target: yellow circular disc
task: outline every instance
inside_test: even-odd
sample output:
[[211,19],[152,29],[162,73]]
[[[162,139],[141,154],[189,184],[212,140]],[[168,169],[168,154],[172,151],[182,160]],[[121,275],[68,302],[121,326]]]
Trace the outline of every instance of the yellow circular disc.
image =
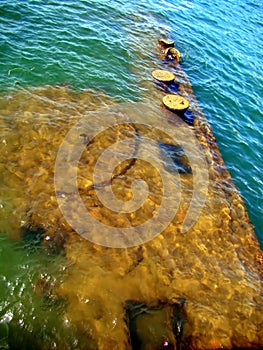
[[174,94],[167,94],[163,99],[163,104],[169,109],[175,111],[185,112],[188,108],[190,104],[188,100],[185,98],[181,96]]
[[152,72],[152,76],[157,80],[168,83],[169,82],[173,82],[175,78],[175,76],[174,74],[170,72],[165,70],[161,70],[157,69]]

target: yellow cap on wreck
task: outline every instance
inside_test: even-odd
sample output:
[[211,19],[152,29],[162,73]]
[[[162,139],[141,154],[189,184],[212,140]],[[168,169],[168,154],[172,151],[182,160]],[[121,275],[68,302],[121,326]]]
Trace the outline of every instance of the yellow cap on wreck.
[[157,69],[152,72],[152,76],[157,80],[166,83],[170,83],[174,81],[175,77],[176,76],[172,73],[166,70]]
[[175,94],[169,94],[163,97],[163,104],[169,109],[173,111],[180,112],[184,112],[188,109],[190,104],[188,100],[185,98],[179,95]]

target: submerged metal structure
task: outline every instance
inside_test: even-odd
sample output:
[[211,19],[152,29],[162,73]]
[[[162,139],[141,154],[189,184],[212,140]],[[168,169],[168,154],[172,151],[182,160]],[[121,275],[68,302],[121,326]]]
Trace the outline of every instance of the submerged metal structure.
[[[226,168],[211,129],[195,97],[190,83],[177,58],[166,56],[166,50],[160,47],[160,68],[168,69],[176,76],[173,85],[148,83],[149,89],[142,104],[133,103],[119,106],[110,97],[91,91],[75,92],[66,87],[48,87],[18,90],[11,99],[6,96],[1,97],[1,119],[7,130],[11,128],[17,131],[16,138],[5,130],[3,136],[6,141],[1,143],[1,170],[7,187],[12,188],[12,192],[2,193],[13,205],[13,220],[9,230],[16,233],[16,237],[41,237],[43,252],[50,254],[63,252],[68,263],[61,279],[51,284],[38,278],[36,284],[46,299],[66,301],[64,309],[58,316],[58,320],[73,337],[69,339],[59,335],[38,345],[42,349],[49,349],[53,343],[59,349],[101,349],[208,349],[257,348],[263,345],[262,253],[242,199]],[[123,229],[137,227],[154,216],[161,204],[165,192],[168,205],[175,198],[179,205],[172,218],[159,234],[153,236],[147,231],[141,244],[135,244],[127,237],[127,247],[115,248],[107,237],[103,245],[94,243],[116,227]],[[86,122],[92,116],[94,120],[103,115],[104,122],[116,117],[116,124],[95,135],[87,122],[79,134],[67,139],[64,157],[66,186],[59,190],[54,187],[55,164],[58,151],[69,130],[84,116]],[[119,164],[109,181],[94,181],[93,173],[100,154],[116,143],[128,137],[133,155]],[[124,212],[124,207],[118,212],[104,206],[95,190],[99,188],[112,188],[117,198],[125,204],[132,196],[132,181],[140,177],[148,181],[149,193],[141,208]],[[193,162],[188,160],[189,151],[184,152],[193,134],[205,156],[208,181],[204,184]],[[82,221],[75,204],[79,196],[90,215],[106,227],[102,232],[95,223],[89,225],[88,236],[80,234],[69,223]],[[164,108],[160,102],[167,93],[177,93],[191,102],[188,111],[179,115]],[[206,193],[200,211],[186,233],[182,230],[196,186],[199,194]],[[77,192],[71,185],[71,176],[76,169],[71,157],[76,143],[82,144],[83,151],[77,163]],[[157,170],[162,169],[171,183],[180,181],[180,196],[174,191],[162,191],[162,180]],[[159,162],[159,169],[136,157],[146,151],[143,143],[149,139],[153,141],[146,156]],[[173,141],[165,132],[148,127],[154,118],[174,131]],[[65,204],[68,209],[66,218],[62,213]],[[104,167],[114,159],[115,153],[108,159]],[[95,112],[88,114],[87,108]]]

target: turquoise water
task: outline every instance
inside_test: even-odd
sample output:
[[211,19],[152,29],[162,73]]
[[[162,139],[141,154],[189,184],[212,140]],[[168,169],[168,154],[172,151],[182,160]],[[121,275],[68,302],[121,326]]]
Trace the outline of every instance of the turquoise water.
[[262,65],[263,49],[262,39],[263,35],[263,5],[261,1],[218,1],[209,2],[205,1],[191,2],[184,2],[183,8],[172,16],[172,8],[169,14],[173,20],[172,28],[180,49],[184,54],[184,66],[189,76],[198,100],[211,124],[225,162],[236,184],[243,196],[251,219],[259,239],[263,244],[263,217],[262,196],[263,192],[262,163],[262,121],[263,105],[262,101],[263,85]]
[[[98,1],[44,0],[7,1],[1,0],[0,5],[0,91],[5,92],[20,87],[66,84],[77,90],[89,88],[102,91],[119,101],[139,100],[145,93],[145,81],[151,80],[149,62],[154,66],[158,64],[154,53],[158,38],[166,36],[173,39],[182,55],[182,66],[188,75],[198,100],[212,127],[225,162],[237,186],[241,192],[259,240],[263,246],[262,165],[262,107],[263,5],[260,0],[172,1],[133,1],[129,3],[102,0]],[[1,307],[0,338],[12,337],[12,327],[7,329],[4,322],[10,317],[15,322],[27,322],[30,335],[34,329],[34,336],[40,332],[48,334],[47,344],[51,344],[56,334],[62,337],[67,333],[66,323],[59,329],[55,322],[57,311],[64,306],[55,302],[49,307],[41,305],[41,298],[32,296],[32,282],[48,271],[57,278],[63,268],[63,256],[44,258],[38,250],[25,250],[25,246],[9,241],[4,234],[1,238],[0,263],[2,276],[0,294],[1,300],[8,300]],[[79,348],[69,336],[68,348]],[[34,319],[36,309],[41,311],[40,322]],[[45,318],[46,324],[40,324]]]

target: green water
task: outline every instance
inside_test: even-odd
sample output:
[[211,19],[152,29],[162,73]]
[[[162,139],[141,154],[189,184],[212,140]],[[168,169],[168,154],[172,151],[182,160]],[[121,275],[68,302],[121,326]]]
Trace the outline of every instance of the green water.
[[59,280],[60,275],[66,267],[64,263],[63,257],[51,257],[44,254],[40,250],[38,245],[28,243],[24,244],[20,242],[16,243],[10,241],[5,236],[1,235],[1,261],[0,265],[1,271],[0,289],[1,309],[0,338],[0,345],[1,349],[5,349],[8,343],[11,349],[19,347],[23,349],[35,349],[39,348],[41,343],[39,339],[50,344],[56,339],[56,334],[63,334],[62,327],[63,323],[58,323],[57,315],[62,311],[65,305],[54,299],[47,302],[42,298],[41,283],[42,279],[49,280],[51,285],[53,280]]
[[[110,94],[125,98],[134,96],[135,81],[130,73],[130,67],[132,54],[129,41],[125,32],[124,19],[124,12],[114,6],[104,6],[97,3],[97,7],[85,2],[74,3],[66,2],[61,4],[54,2],[39,2],[12,2],[1,6],[1,24],[4,30],[3,39],[1,43],[1,54],[3,58],[1,68],[1,86],[2,90],[18,82],[24,85],[40,85],[60,83],[67,83],[77,88],[93,88],[106,90]],[[110,26],[109,19],[115,23]],[[133,88],[129,85],[133,84]]]

